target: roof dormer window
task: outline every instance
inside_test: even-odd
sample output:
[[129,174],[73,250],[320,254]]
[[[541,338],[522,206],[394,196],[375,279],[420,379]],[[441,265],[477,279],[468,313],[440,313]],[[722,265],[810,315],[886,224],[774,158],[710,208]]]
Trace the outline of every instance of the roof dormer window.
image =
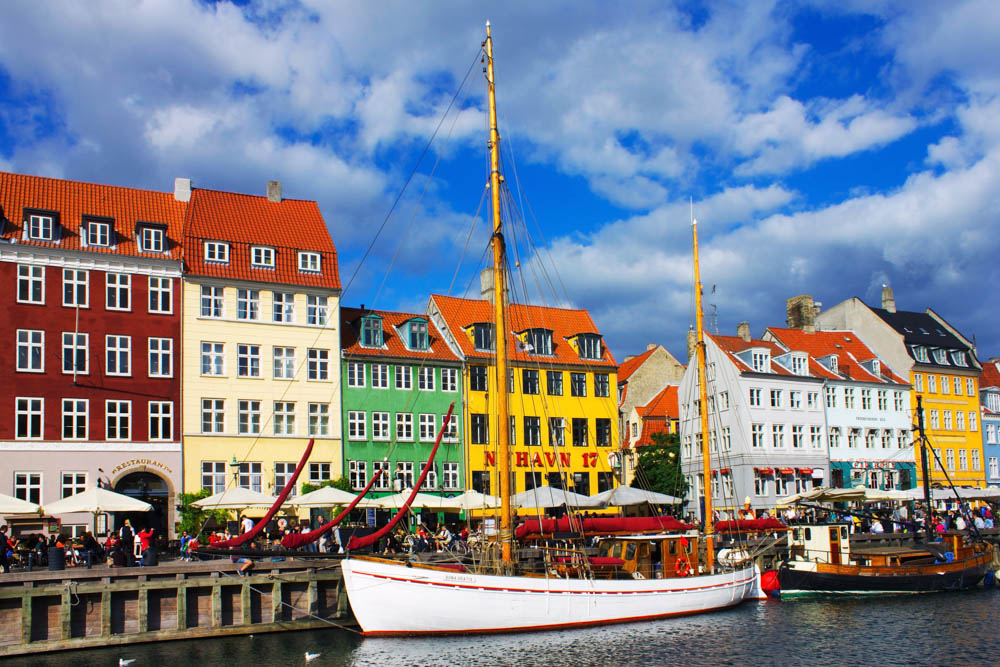
[[602,359],[603,355],[602,345],[600,336],[596,334],[580,334],[578,337],[578,348],[580,358],[584,359],[597,360]]
[[37,241],[41,241],[52,242],[57,240],[56,233],[56,227],[58,223],[58,213],[53,211],[31,210],[26,208],[25,213],[24,227],[27,239]]
[[473,326],[473,342],[475,350],[480,351],[494,351],[494,345],[493,325],[489,323],[475,323]]
[[306,272],[319,273],[321,269],[321,258],[320,253],[300,251],[298,254],[298,270],[301,272]]
[[147,223],[143,223],[139,225],[138,234],[139,248],[140,252],[161,253],[165,252],[166,246],[165,227],[161,225],[155,225]]
[[545,355],[553,355],[552,331],[548,329],[537,328],[528,330],[518,338],[521,340],[525,350],[534,354]]
[[934,349],[932,353],[935,363],[942,365],[949,365],[948,356],[947,351],[942,349]]
[[828,358],[828,365],[831,371],[838,374],[839,363],[839,359],[837,355],[833,355]]
[[275,269],[275,249],[271,247],[261,246],[251,246],[251,264],[253,268]]
[[84,241],[87,246],[98,247],[109,247],[111,244],[111,220],[84,219],[84,224],[85,236]]
[[408,322],[408,348],[411,350],[426,350],[428,347],[428,324],[426,320],[419,318],[414,318]]
[[222,264],[229,264],[229,244],[224,242],[216,241],[205,241],[204,248],[205,261]]
[[362,347],[375,348],[383,346],[383,334],[381,317],[377,315],[369,315],[362,318],[361,323],[361,343]]
[[955,351],[951,354],[953,363],[957,366],[964,367],[968,367],[968,363],[966,353],[962,351]]
[[754,370],[758,372],[767,373],[771,371],[770,362],[770,354],[769,350],[763,349],[753,349],[751,357],[752,361],[751,365]]
[[794,375],[804,376],[808,374],[808,357],[803,353],[793,353],[791,356],[791,369]]
[[881,372],[880,361],[877,359],[873,359],[871,362],[872,374],[877,377],[881,377]]
[[912,347],[913,356],[917,361],[927,363],[929,360],[926,347],[921,345],[917,345]]

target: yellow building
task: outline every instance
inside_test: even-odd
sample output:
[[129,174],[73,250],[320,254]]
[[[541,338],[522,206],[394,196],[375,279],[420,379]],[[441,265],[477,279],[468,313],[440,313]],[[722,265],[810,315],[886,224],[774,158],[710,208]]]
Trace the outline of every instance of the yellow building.
[[191,492],[206,488],[214,493],[236,485],[275,496],[286,486],[310,438],[317,439],[312,454],[297,483],[317,483],[342,476],[340,389],[339,300],[340,289],[335,248],[315,202],[281,199],[280,184],[270,183],[266,197],[193,189],[185,226],[182,328],[183,350],[182,375],[184,491]]
[[[587,311],[511,304],[508,309],[511,333],[508,390],[512,494],[544,485],[565,488],[587,496],[614,487],[615,478],[609,455],[617,449],[617,402],[612,388],[617,386],[617,365]],[[499,488],[495,470],[497,419],[497,402],[490,392],[495,375],[492,305],[486,301],[432,295],[427,311],[453,351],[465,361],[464,383],[467,487],[496,494]]]

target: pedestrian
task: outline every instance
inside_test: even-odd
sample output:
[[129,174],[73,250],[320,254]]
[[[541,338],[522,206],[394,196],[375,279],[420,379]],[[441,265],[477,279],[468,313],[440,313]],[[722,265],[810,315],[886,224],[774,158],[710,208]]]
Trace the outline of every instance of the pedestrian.
[[241,524],[241,532],[244,533],[248,532],[253,529],[254,523],[252,519],[244,514]]
[[192,539],[187,531],[183,531],[180,540],[180,552],[183,561],[191,561],[191,545]]
[[125,556],[125,562],[127,567],[133,567],[135,564],[135,556],[134,552],[135,540],[135,534],[129,519],[125,519],[123,524],[119,531],[119,536],[123,552]]

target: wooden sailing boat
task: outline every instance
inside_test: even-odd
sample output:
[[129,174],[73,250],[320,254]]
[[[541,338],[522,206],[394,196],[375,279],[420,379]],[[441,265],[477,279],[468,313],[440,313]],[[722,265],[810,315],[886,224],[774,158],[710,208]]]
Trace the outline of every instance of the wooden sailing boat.
[[[498,399],[497,460],[501,509],[499,529],[492,547],[498,558],[442,565],[352,555],[342,561],[345,585],[353,611],[365,635],[408,635],[510,632],[610,624],[705,612],[739,604],[755,590],[757,579],[753,565],[722,569],[714,563],[713,528],[709,517],[704,537],[677,521],[646,521],[642,528],[627,518],[599,525],[599,520],[586,520],[575,528],[601,538],[599,556],[593,556],[576,547],[537,548],[543,555],[531,563],[522,558],[516,541],[530,539],[532,529],[513,531],[510,485],[507,393],[502,386],[493,388]],[[494,306],[497,382],[507,377],[507,348],[505,251],[500,209],[501,180],[491,32],[487,22],[485,50],[490,125],[491,187],[494,232],[493,237]],[[699,365],[704,370],[704,348],[699,307]],[[711,492],[706,489],[706,513],[711,518]],[[703,398],[706,390],[703,371],[700,375]],[[708,438],[703,438],[708,467]]]

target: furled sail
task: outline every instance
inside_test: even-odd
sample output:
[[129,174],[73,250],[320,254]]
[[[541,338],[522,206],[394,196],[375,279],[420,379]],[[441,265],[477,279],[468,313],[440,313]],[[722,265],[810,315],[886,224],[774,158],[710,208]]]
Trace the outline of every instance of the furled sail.
[[282,537],[281,544],[284,548],[293,549],[309,544],[320,538],[323,534],[335,528],[355,507],[365,496],[375,483],[383,475],[388,473],[385,469],[378,469],[366,486],[349,505],[330,521],[311,531],[304,533],[291,533]]
[[451,403],[438,433],[433,447],[426,463],[406,502],[386,525],[377,531],[369,535],[361,537],[352,537],[347,547],[347,551],[361,549],[375,543],[390,532],[409,508],[417,493],[422,486],[431,467],[443,434],[447,429],[452,418],[455,403]]
[[592,517],[573,520],[568,515],[558,519],[529,519],[516,528],[515,535],[518,539],[533,539],[556,533],[577,532],[601,535],[672,532],[680,532],[692,529],[693,525],[681,522],[672,516],[665,515],[653,517]]

